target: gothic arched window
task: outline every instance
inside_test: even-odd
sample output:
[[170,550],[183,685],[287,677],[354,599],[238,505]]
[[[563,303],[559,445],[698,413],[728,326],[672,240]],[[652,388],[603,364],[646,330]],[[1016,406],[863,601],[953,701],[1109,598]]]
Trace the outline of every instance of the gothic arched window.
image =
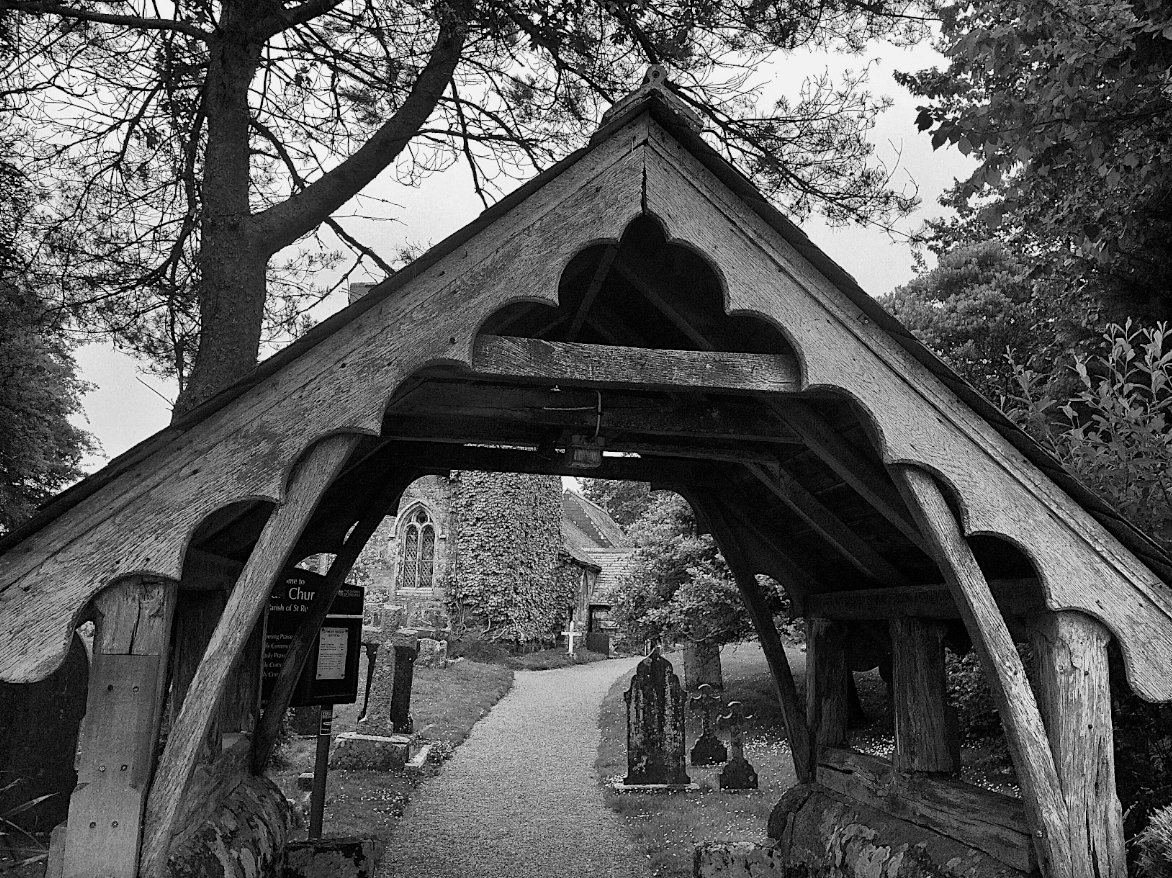
[[402,532],[400,560],[400,574],[398,586],[402,588],[431,588],[433,584],[435,556],[435,528],[426,510],[419,508],[409,514],[408,521]]

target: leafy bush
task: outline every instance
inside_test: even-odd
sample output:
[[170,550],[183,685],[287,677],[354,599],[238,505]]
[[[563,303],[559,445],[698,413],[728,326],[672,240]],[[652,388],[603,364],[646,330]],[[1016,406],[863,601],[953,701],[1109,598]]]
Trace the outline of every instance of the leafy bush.
[[[1172,403],[1172,329],[1162,323],[1150,328],[1134,327],[1130,321],[1121,326],[1113,323],[1103,335],[1104,351],[1096,356],[1074,356],[1068,370],[1045,374],[1015,364],[1014,390],[1005,401],[1007,414],[1062,460],[1085,483],[1118,508],[1122,514],[1167,546],[1172,546],[1172,435],[1169,431],[1168,410]],[[1077,383],[1067,391],[1072,373]]]
[[1172,874],[1172,805],[1154,811],[1150,816],[1147,827],[1136,837],[1135,846],[1138,852],[1137,873],[1150,878],[1166,878]]
[[[612,613],[629,641],[707,641],[721,644],[739,641],[753,635],[752,624],[739,590],[710,535],[697,533],[695,517],[690,505],[677,494],[666,492],[653,494],[654,500],[628,532],[636,548],[632,571],[619,583]],[[785,602],[767,579],[763,589],[777,612],[784,608]]]

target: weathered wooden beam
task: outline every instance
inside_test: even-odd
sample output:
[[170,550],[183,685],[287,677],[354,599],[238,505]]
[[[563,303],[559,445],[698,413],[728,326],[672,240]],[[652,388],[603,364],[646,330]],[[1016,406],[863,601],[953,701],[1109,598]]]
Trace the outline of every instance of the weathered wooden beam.
[[1101,623],[1077,612],[1046,612],[1032,619],[1031,643],[1037,663],[1038,700],[1068,808],[1073,874],[1078,878],[1126,878],[1127,869],[1121,808],[1115,785],[1113,732],[1107,656],[1109,633]]
[[934,557],[949,586],[975,648],[1003,724],[1007,742],[1021,786],[1040,868],[1044,878],[1072,878],[1072,866],[1067,807],[1041,716],[1021,660],[991,590],[941,490],[930,475],[912,466],[896,465],[891,468],[894,479],[925,536],[929,539]]
[[791,399],[783,402],[770,402],[770,409],[800,436],[808,448],[891,524],[914,544],[926,551],[928,544],[906,512],[897,490],[891,483],[881,465],[873,463],[856,449],[807,403],[799,399]]
[[[446,435],[459,440],[461,429],[544,428],[594,430],[596,398],[593,391],[551,391],[543,387],[435,381],[424,396],[417,396],[389,411],[386,426],[406,438],[409,430],[427,431],[428,436]],[[726,400],[698,403],[674,401],[661,394],[611,393],[603,395],[601,427],[604,432],[695,439],[794,444],[803,444],[796,434],[756,401]]]
[[[804,603],[805,616],[849,621],[895,619],[911,616],[935,619],[957,619],[962,617],[948,585],[943,583],[893,588],[879,588],[809,594]],[[1040,585],[1035,579],[990,580],[989,585],[998,604],[1004,613],[1023,614],[1043,609],[1045,605]]]
[[960,770],[959,738],[954,715],[949,715],[943,641],[946,630],[941,622],[912,617],[891,620],[893,715],[895,736],[894,769],[906,773],[954,774]]
[[321,440],[295,467],[284,499],[270,515],[233,591],[202,661],[191,682],[189,694],[171,730],[148,800],[141,855],[141,872],[145,878],[162,878],[165,872],[168,850],[187,785],[196,765],[199,752],[233,668],[267,602],[273,586],[289,562],[291,552],[327,488],[359,441],[358,436],[340,435]]
[[800,390],[800,376],[796,359],[786,355],[657,350],[653,349],[543,341],[535,339],[479,335],[474,342],[472,372],[487,377],[504,377],[576,386],[666,388],[744,392],[795,392]]
[[617,242],[611,242],[604,250],[566,334],[566,341],[573,342],[580,331],[602,286],[619,250]]
[[178,584],[157,578],[133,577],[107,588],[95,597],[96,616],[92,663],[89,674],[87,704],[78,753],[78,784],[71,796],[64,845],[63,878],[136,878],[144,808],[154,763],[167,674],[168,644]]
[[604,457],[600,466],[593,469],[570,468],[565,455],[544,456],[536,451],[476,446],[460,446],[406,442],[389,443],[384,453],[393,454],[401,466],[414,468],[421,473],[440,473],[452,470],[471,470],[487,472],[507,472],[579,476],[617,480],[648,482],[667,482],[684,485],[726,486],[727,482],[710,464],[700,461],[644,457]]
[[726,516],[724,504],[714,498],[705,498],[702,502],[704,515],[712,529],[713,536],[733,575],[751,618],[773,679],[791,748],[791,753],[797,777],[802,782],[813,780],[813,766],[810,736],[797,696],[794,678],[772,615],[761,592],[754,570],[748,565],[738,535]]
[[263,713],[257,725],[253,741],[251,762],[254,773],[260,773],[269,759],[278,737],[281,719],[287,710],[299,677],[333,601],[363,549],[383,519],[398,502],[409,481],[401,477],[392,479],[380,492],[378,499],[358,521],[330,565],[321,588],[317,590],[296,631]]
[[907,584],[906,577],[859,536],[791,475],[783,469],[776,474],[756,465],[748,465],[749,472],[796,513],[839,554],[854,566],[866,577],[891,587]]
[[815,758],[827,747],[846,746],[848,731],[848,671],[845,650],[846,628],[843,624],[824,619],[807,619],[806,677],[807,721]]
[[900,776],[887,761],[850,750],[829,748],[822,753],[817,769],[817,782],[825,787],[884,813],[927,828],[979,850],[1024,873],[1031,873],[1036,867],[1021,800],[952,780],[920,776]]

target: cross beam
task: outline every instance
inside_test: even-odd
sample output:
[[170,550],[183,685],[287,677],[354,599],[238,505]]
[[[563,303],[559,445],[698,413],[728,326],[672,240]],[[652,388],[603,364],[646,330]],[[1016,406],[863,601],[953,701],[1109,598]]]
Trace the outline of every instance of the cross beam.
[[537,339],[482,335],[474,341],[472,371],[480,375],[577,386],[604,387],[640,386],[646,388],[720,390],[748,393],[771,392],[795,392],[800,390],[800,372],[796,359],[788,355],[666,350],[546,341]]

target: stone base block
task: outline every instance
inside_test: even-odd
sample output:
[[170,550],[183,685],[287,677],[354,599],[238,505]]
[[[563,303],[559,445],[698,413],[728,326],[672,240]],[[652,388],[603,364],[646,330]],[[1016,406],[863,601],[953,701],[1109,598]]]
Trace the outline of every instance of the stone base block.
[[402,770],[409,758],[413,740],[411,736],[405,735],[378,736],[355,733],[342,733],[334,740],[329,757],[329,768],[341,769]]
[[368,838],[323,838],[314,840],[291,842],[286,849],[286,862],[284,878],[374,878],[380,848],[376,840]]
[[697,846],[694,853],[693,874],[696,878],[772,878],[787,878],[783,855],[775,845],[767,843],[763,844],[752,842],[711,842]]
[[312,771],[299,773],[296,783],[296,787],[298,791],[311,791],[313,786],[314,772]]
[[641,793],[695,792],[700,790],[699,784],[694,783],[680,784],[626,784],[620,781],[612,782],[612,788],[618,792]]

